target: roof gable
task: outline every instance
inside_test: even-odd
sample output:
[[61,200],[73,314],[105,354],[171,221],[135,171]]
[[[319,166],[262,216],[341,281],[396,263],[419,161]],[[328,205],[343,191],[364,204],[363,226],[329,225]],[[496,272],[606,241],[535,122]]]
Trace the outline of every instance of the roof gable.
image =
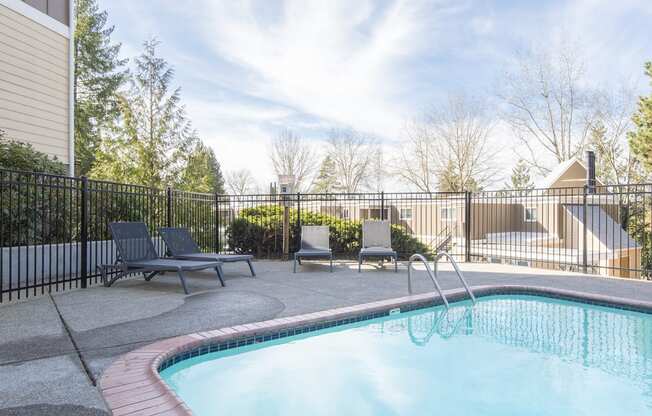
[[[585,182],[587,173],[587,167],[582,161],[576,158],[572,158],[557,165],[548,175],[536,182],[535,188],[540,189],[545,189],[565,187],[560,183],[564,181],[573,182]],[[596,184],[603,185],[601,181],[596,178]]]

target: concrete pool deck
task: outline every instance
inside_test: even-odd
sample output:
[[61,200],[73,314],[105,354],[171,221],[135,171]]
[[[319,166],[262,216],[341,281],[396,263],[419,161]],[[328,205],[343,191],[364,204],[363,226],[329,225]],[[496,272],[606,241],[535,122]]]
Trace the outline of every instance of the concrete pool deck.
[[[141,279],[124,280],[109,288],[99,286],[84,290],[65,292],[0,306],[0,415],[99,415],[110,414],[95,384],[103,371],[121,355],[159,340],[190,333],[378,301],[407,295],[406,269],[404,264],[396,275],[391,267],[379,271],[369,264],[360,275],[354,262],[337,262],[334,274],[329,273],[326,264],[307,263],[298,274],[292,274],[290,262],[258,261],[256,265],[258,277],[250,278],[246,264],[230,264],[225,266],[227,287],[221,288],[212,273],[193,273],[188,280],[191,296],[184,296],[178,278],[170,273],[147,283]],[[630,281],[496,264],[473,263],[460,265],[470,285],[519,285],[547,287],[649,302],[652,298],[652,282]],[[445,290],[462,287],[448,264],[442,264],[441,284]],[[421,273],[416,273],[413,282],[414,293],[424,293],[433,291],[431,282]]]

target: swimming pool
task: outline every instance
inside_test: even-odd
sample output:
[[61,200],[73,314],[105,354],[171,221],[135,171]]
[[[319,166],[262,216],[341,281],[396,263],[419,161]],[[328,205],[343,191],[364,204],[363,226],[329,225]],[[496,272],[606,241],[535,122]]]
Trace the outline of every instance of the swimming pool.
[[473,308],[468,302],[454,303],[447,312],[442,306],[413,311],[215,352],[184,360],[161,371],[161,376],[196,415],[434,415],[652,415],[652,315],[537,296],[502,295],[481,298]]

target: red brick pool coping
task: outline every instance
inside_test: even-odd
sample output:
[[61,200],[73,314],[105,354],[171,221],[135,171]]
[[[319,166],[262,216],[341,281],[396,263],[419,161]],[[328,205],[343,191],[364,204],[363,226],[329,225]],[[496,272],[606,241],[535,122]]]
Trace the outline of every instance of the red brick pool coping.
[[[229,327],[170,338],[156,342],[123,355],[105,370],[98,384],[99,389],[108,407],[114,416],[192,415],[191,411],[159,375],[158,368],[165,360],[178,354],[206,344],[265,334],[276,331],[328,321],[340,320],[366,314],[432,301],[440,304],[441,298],[433,293],[424,293],[301,315]],[[531,294],[558,297],[581,301],[650,312],[652,308],[652,303],[573,291],[549,288],[509,285],[511,286],[486,286],[472,287],[476,296],[484,296],[494,294]],[[466,296],[462,290],[444,291],[447,298],[452,301],[459,300]]]

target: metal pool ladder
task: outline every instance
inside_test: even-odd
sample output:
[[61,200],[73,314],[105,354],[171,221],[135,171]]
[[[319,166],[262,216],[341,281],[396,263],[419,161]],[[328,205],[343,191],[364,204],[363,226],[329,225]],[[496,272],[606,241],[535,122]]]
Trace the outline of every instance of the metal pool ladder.
[[451,255],[445,252],[438,252],[433,262],[434,274],[425,257],[420,254],[414,254],[409,258],[408,269],[408,293],[412,295],[411,273],[413,261],[417,260],[422,262],[425,265],[427,273],[442,299],[447,309],[449,308],[449,303],[440,286],[438,280],[438,270],[437,265],[439,260],[443,257],[448,258],[452,264],[455,271],[472,301],[475,305],[476,299],[463,276],[463,275],[456,262]]

